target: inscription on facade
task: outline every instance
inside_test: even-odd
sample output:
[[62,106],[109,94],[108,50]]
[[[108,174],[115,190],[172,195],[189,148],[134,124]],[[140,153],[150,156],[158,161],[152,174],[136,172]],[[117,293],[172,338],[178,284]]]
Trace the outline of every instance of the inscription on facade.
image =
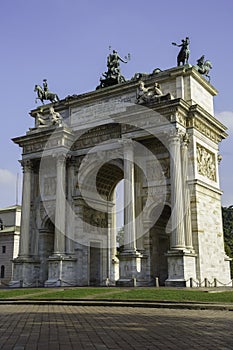
[[71,109],[71,126],[82,124],[87,122],[94,121],[97,119],[102,119],[117,113],[121,113],[126,111],[126,108],[134,104],[135,98],[135,94],[126,95],[110,99],[106,99],[106,100],[98,103],[86,106],[82,106]]

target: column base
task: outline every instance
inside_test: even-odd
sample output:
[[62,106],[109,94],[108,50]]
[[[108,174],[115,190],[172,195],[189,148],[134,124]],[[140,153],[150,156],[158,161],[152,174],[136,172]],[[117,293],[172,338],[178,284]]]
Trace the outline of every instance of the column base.
[[182,279],[178,280],[180,279],[167,279],[165,282],[165,287],[187,287],[186,282],[186,280]]
[[14,266],[13,279],[10,281],[9,286],[11,288],[17,288],[38,287],[40,286],[39,277],[40,265],[40,261],[37,259],[29,257],[17,257],[17,258],[13,260]]
[[190,287],[190,278],[196,279],[196,254],[185,249],[181,250],[174,250],[168,251],[166,255],[168,262],[168,277],[165,283],[165,287]]
[[73,257],[64,255],[60,254],[62,255],[54,255],[48,258],[48,279],[44,284],[45,287],[51,287],[70,286],[74,286],[77,284],[76,277],[76,263],[77,259]]
[[148,257],[146,256],[141,253],[137,251],[125,250],[118,256],[119,260],[119,267],[120,269],[119,274],[120,278],[116,282],[116,286],[120,286],[125,287],[145,286],[148,285],[148,281],[144,279],[144,271],[142,261]]

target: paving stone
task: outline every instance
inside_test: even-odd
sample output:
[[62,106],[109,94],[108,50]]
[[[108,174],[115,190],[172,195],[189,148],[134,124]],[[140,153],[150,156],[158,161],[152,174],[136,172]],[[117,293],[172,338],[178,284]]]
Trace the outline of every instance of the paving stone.
[[214,349],[231,350],[232,346],[233,312],[226,310],[207,310],[163,309],[147,308],[87,306],[52,305],[0,305],[0,350],[7,350],[83,350],[114,350],[118,349],[129,350],[150,350],[159,349],[163,350],[200,349],[210,350]]

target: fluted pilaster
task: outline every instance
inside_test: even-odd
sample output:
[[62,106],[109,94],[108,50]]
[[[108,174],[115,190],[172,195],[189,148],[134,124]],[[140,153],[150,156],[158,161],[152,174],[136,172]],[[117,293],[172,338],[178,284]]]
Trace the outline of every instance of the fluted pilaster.
[[192,236],[191,216],[190,201],[190,192],[188,184],[188,147],[189,141],[188,134],[185,134],[181,145],[182,166],[183,178],[183,188],[184,210],[184,222],[185,236],[186,248],[191,250],[193,249]]
[[32,170],[32,164],[30,160],[22,160],[21,164],[23,168],[23,179],[22,200],[21,223],[20,239],[19,256],[20,257],[28,257],[29,255],[30,232],[30,222],[31,200],[31,192]]
[[171,218],[172,222],[171,247],[171,249],[181,249],[185,248],[184,222],[183,192],[182,183],[182,177],[181,154],[181,135],[180,131],[176,129],[170,136],[169,143],[170,153],[171,175],[171,200],[172,214]]
[[124,209],[124,246],[125,250],[136,251],[136,242],[135,221],[135,202],[134,183],[135,179],[134,178],[134,159],[133,142],[130,140],[124,140],[123,144],[124,150]]
[[56,156],[57,174],[56,197],[55,220],[55,227],[54,250],[54,254],[61,254],[65,253],[65,239],[66,205],[66,198],[65,194],[66,182],[66,155],[62,153]]

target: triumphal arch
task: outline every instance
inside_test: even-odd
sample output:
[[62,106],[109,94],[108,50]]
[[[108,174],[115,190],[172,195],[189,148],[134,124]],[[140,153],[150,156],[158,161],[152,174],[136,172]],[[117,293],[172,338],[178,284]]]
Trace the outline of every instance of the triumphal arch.
[[[219,144],[226,136],[226,128],[214,117],[213,98],[218,92],[196,68],[188,64],[165,70],[156,69],[150,74],[137,74],[130,80],[119,79],[115,82],[115,77],[119,77],[119,72],[109,64],[109,70],[105,72],[96,90],[79,95],[73,95],[60,100],[51,97],[51,102],[32,110],[30,114],[35,121],[35,127],[29,129],[24,136],[12,140],[22,148],[23,189],[21,235],[19,256],[14,260],[14,286],[83,286],[88,285],[153,286],[156,281],[165,286],[190,286],[190,281],[216,280],[226,284],[230,281],[229,258],[225,255],[221,211],[221,191],[219,185]],[[124,243],[118,248],[116,237],[116,185],[124,178]]]

